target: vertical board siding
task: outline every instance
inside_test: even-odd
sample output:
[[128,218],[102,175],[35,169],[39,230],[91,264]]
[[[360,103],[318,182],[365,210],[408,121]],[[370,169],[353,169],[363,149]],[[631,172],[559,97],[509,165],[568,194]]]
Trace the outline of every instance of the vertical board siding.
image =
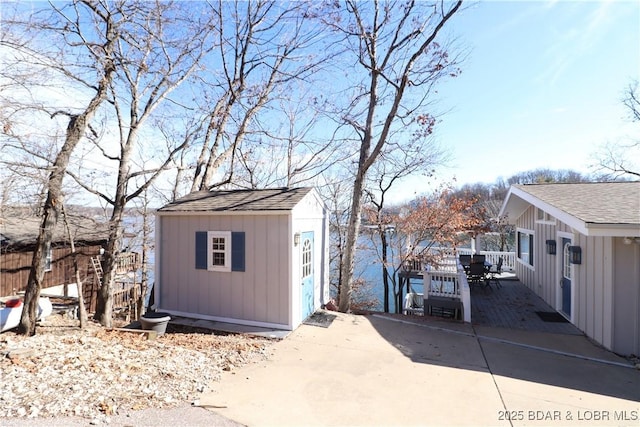
[[255,273],[253,280],[256,286],[252,291],[252,295],[248,309],[256,314],[256,318],[268,319],[268,306],[271,302],[269,301],[266,283],[269,278],[265,275],[268,269],[268,254],[276,249],[270,249],[270,244],[268,235],[269,231],[269,226],[266,215],[254,219],[255,228],[254,231],[254,254],[253,265],[255,268]]
[[605,321],[604,316],[604,263],[605,259],[604,252],[604,241],[605,237],[594,237],[592,251],[594,259],[592,276],[593,280],[592,289],[593,287],[593,299],[594,303],[593,310],[593,337],[599,342],[603,342]]
[[[171,310],[216,317],[281,324],[288,324],[287,300],[288,275],[283,266],[287,253],[286,215],[210,215],[194,215],[190,216],[161,216],[162,223],[161,254],[162,309]],[[245,232],[245,272],[216,272],[195,269],[195,231],[215,231]]]
[[556,294],[556,281],[557,271],[556,264],[558,255],[547,254],[546,245],[546,240],[556,240],[556,225],[542,223],[544,224],[537,224],[535,230],[538,249],[535,249],[537,257],[537,264],[534,269],[540,272],[540,296],[552,306],[555,306]]
[[583,235],[577,234],[574,239],[573,244],[582,248],[583,256],[583,263],[579,265],[573,265],[574,277],[574,283],[573,287],[575,294],[574,301],[577,301],[574,305],[575,315],[574,314],[575,323],[580,329],[589,335],[587,329],[587,320],[586,316],[587,304],[588,304],[587,299],[588,292],[587,287],[587,275],[586,268],[581,268],[585,265],[586,257],[585,239]]
[[[574,232],[568,225],[556,220],[556,225],[542,222],[536,223],[536,207],[530,206],[516,222],[516,226],[520,228],[534,230],[534,269],[530,269],[520,263],[516,264],[516,273],[521,281],[540,296],[552,307],[558,307],[558,281],[561,274],[560,270],[562,253],[562,247],[558,243],[556,255],[546,254],[546,240],[558,240],[558,232],[573,234],[572,244],[582,248],[582,263],[572,266],[572,288],[573,294],[572,315],[573,323],[588,336],[608,348],[614,348],[622,343],[621,334],[629,341],[630,337],[619,331],[623,316],[617,313],[617,306],[624,306],[623,313],[633,313],[625,316],[637,325],[631,334],[633,343],[640,341],[640,315],[637,310],[640,305],[640,290],[632,291],[623,279],[618,286],[618,262],[614,255],[614,242],[612,237],[593,236],[588,237]],[[624,288],[623,294],[632,294],[631,298],[632,304],[627,301],[619,288]]]
[[[267,318],[271,321],[288,322],[288,285],[289,281],[288,266],[288,259],[289,255],[288,246],[288,220],[282,221],[276,217],[272,216],[267,218],[269,241],[269,251],[275,250],[278,251],[278,263],[270,262],[268,268],[270,270],[270,279],[275,283],[269,283],[267,297]],[[287,311],[286,319],[281,318],[281,315]],[[283,301],[287,301],[286,307]]]
[[613,320],[614,324],[612,328],[611,346],[613,350],[622,354],[640,354],[640,246],[636,244],[625,245],[622,238],[616,238],[612,245],[615,256],[613,271],[614,281],[614,294],[612,303],[613,307]]
[[[0,255],[0,296],[10,296],[26,290],[33,254],[32,250],[24,252],[5,252]],[[50,271],[45,272],[42,291],[45,295],[48,288],[63,285],[76,284],[72,253],[69,247],[54,247],[52,251],[52,267]],[[98,255],[101,248],[100,244],[89,246],[76,246],[76,252],[80,275],[83,285],[83,294],[88,311],[92,313],[95,309],[98,288],[93,286],[94,278],[94,273],[90,265],[90,257]]]
[[[537,294],[539,294],[539,290],[536,282],[535,269],[540,257],[536,252],[539,246],[536,235],[534,239],[534,270],[524,265],[516,259],[516,274],[525,285]],[[535,231],[535,208],[531,206],[516,220],[516,226],[522,228]]]
[[259,272],[265,271],[260,264],[265,262],[264,257],[259,257],[259,253],[258,245],[263,243],[262,237],[259,232],[264,226],[258,218],[244,220],[242,227],[245,231],[246,235],[245,248],[245,254],[247,267],[243,277],[236,278],[233,283],[234,288],[232,294],[232,298],[236,299],[239,306],[238,311],[242,313],[243,318],[247,318],[252,314],[257,318],[264,318],[264,314],[261,310],[263,306],[260,304],[256,305],[256,287],[246,287],[240,286],[244,280],[255,283],[259,283]]
[[[607,348],[613,348],[613,336],[615,325],[613,308],[615,291],[614,262],[615,258],[614,249],[614,238],[606,238],[604,241],[604,253],[605,255],[603,271],[603,318],[605,321],[603,329],[603,340],[602,344]],[[640,315],[636,312],[637,325],[640,326]],[[640,285],[637,290],[640,297]],[[640,354],[640,350],[638,352],[634,354]],[[640,279],[636,283],[640,283]]]

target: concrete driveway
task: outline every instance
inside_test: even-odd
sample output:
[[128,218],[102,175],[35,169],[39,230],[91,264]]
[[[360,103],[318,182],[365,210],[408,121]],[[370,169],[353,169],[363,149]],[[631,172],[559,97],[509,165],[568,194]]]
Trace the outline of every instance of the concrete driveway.
[[581,335],[559,335],[486,327],[424,319],[407,320],[379,315],[361,316],[332,313],[338,316],[328,328],[303,325],[284,340],[276,343],[272,360],[243,367],[224,376],[222,381],[211,384],[211,391],[203,395],[199,403],[227,418],[249,426],[304,426],[485,425],[489,426],[640,425],[640,372],[623,359],[594,345]]

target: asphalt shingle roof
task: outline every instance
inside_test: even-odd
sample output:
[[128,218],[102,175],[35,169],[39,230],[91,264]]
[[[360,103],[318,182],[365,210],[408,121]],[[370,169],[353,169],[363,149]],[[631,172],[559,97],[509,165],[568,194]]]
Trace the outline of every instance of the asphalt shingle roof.
[[244,190],[210,191],[200,191],[191,193],[159,209],[158,212],[208,212],[233,211],[237,212],[246,211],[274,211],[291,210],[313,189],[309,188],[280,188],[278,189]]
[[636,182],[623,182],[548,184],[514,185],[519,189],[587,223],[602,224],[636,224],[640,226],[640,181]]
[[[36,243],[42,221],[39,217],[23,215],[13,215],[0,218],[0,242],[3,247],[16,247],[14,248],[30,247]],[[76,244],[104,242],[108,239],[108,225],[103,222],[98,222],[91,219],[78,216],[69,216],[69,228]],[[58,221],[53,233],[53,243],[65,243],[69,242],[68,233],[61,217]]]

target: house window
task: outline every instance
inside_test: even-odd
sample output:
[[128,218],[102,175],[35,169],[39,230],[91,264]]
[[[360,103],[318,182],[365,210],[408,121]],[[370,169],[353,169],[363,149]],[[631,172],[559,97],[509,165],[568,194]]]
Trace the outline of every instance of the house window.
[[195,233],[195,268],[200,270],[219,271],[223,272],[236,271],[245,271],[245,232],[216,231],[199,231]]
[[569,248],[571,244],[572,243],[568,242],[564,245],[563,252],[563,277],[569,280],[571,280],[571,262],[570,264],[571,255],[569,249]]
[[52,249],[48,244],[45,250],[46,254],[45,260],[44,271],[47,272],[52,270],[52,260],[53,256]]
[[517,235],[517,254],[518,258],[521,262],[526,264],[532,266],[534,265],[533,260],[534,240],[534,236],[533,231],[525,230],[518,230]]
[[536,221],[537,223],[541,223],[554,224],[555,220],[553,216],[546,212],[542,209],[538,208],[536,208]]

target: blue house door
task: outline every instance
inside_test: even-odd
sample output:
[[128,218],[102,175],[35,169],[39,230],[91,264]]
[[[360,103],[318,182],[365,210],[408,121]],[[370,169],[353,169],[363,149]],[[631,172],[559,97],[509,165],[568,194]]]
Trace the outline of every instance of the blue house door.
[[301,280],[302,288],[301,292],[302,298],[301,304],[302,312],[302,318],[305,319],[311,315],[314,311],[314,281],[313,260],[314,256],[313,251],[313,238],[314,240],[313,232],[304,232],[301,236],[302,245],[301,268]]
[[561,282],[562,292],[562,306],[561,310],[563,314],[569,318],[571,318],[571,308],[572,286],[571,269],[569,247],[571,245],[571,241],[566,238],[562,238],[563,255],[562,262],[562,278]]

